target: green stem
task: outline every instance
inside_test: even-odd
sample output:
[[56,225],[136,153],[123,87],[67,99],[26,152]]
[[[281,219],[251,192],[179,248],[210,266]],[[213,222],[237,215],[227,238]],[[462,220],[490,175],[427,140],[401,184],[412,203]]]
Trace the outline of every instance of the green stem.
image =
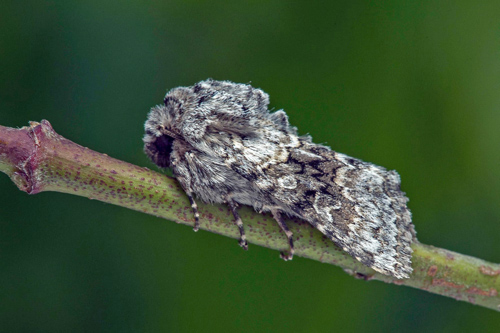
[[[63,192],[86,197],[140,211],[176,222],[192,226],[194,221],[189,201],[175,180],[159,173],[121,161],[91,150],[70,141],[55,133],[48,121],[44,120],[40,123],[32,122],[29,127],[14,129],[0,126],[0,171],[5,172],[21,190],[31,194],[47,191]],[[412,262],[414,271],[410,279],[399,280],[375,272],[354,259],[341,250],[308,223],[300,220],[289,220],[288,224],[294,235],[296,255],[339,266],[354,276],[366,279],[374,279],[399,285],[406,285],[500,311],[500,265],[416,242],[411,246],[414,250]],[[280,228],[268,214],[259,214],[244,206],[239,212],[244,222],[248,242],[282,251],[287,249],[288,243]],[[207,205],[199,203],[200,228],[209,231],[237,239],[239,235],[228,207],[220,205]]]

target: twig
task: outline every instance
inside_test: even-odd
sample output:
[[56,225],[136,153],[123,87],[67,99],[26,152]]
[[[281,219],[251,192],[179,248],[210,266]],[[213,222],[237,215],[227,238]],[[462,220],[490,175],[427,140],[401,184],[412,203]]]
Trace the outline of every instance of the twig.
[[[0,126],[0,170],[8,175],[20,190],[33,194],[45,191],[57,191],[86,197],[140,211],[180,223],[192,226],[194,221],[189,201],[174,179],[153,171],[124,162],[96,152],[65,139],[54,131],[48,121],[44,120],[40,123],[31,122],[29,127],[15,129]],[[410,279],[399,280],[377,273],[355,260],[338,248],[328,239],[307,223],[299,220],[289,220],[288,224],[294,235],[296,255],[340,266],[355,277],[378,280],[399,285],[406,285],[500,311],[500,265],[417,242],[413,244],[413,273]],[[287,238],[269,215],[258,214],[245,206],[239,211],[245,225],[248,242],[282,251],[288,248]],[[236,239],[240,236],[229,209],[226,206],[199,204],[200,228]]]

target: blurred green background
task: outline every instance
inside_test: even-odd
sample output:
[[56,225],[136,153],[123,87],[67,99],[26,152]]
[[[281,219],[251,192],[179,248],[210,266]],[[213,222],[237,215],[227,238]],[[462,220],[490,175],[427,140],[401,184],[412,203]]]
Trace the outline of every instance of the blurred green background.
[[[284,109],[302,134],[310,133],[316,142],[329,144],[333,149],[400,172],[420,241],[498,263],[500,259],[500,1],[441,1],[237,1],[7,1],[0,3],[0,125],[19,127],[32,120],[48,119],[58,133],[84,146],[136,164],[155,168],[142,153],[143,122],[150,107],[161,102],[167,89],[192,84],[208,77],[252,84],[271,94],[271,108]],[[355,280],[336,267],[300,258],[284,263],[277,252],[254,246],[244,253],[234,240],[203,231],[196,234],[189,227],[87,199],[53,192],[31,196],[19,191],[3,173],[0,179],[0,332],[99,331],[136,332],[249,331],[299,332],[366,331],[497,331],[500,326],[500,313],[409,288]]]

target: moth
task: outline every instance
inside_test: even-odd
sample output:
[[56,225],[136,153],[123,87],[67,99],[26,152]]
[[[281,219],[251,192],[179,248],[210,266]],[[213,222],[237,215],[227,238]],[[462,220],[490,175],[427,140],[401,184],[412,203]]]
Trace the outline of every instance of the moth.
[[246,84],[208,79],[189,87],[174,88],[165,95],[164,104],[152,107],[145,124],[144,151],[158,167],[171,169],[190,200],[195,219],[194,230],[199,228],[199,216],[194,196],[207,203],[224,203],[229,205],[240,233],[239,245],[248,248],[242,221],[237,212],[238,205],[249,205],[259,212],[270,212],[288,238],[289,251],[281,256],[286,260],[292,259],[294,253],[293,236],[285,223],[284,216],[297,217],[308,222],[357,260],[378,272],[398,278],[408,278],[411,273],[411,243],[416,237],[407,204],[408,199],[400,189],[400,178],[397,172],[338,153],[323,145],[313,143],[309,135],[298,136],[297,128],[290,125],[286,114],[282,109],[272,113],[268,110],[269,96],[263,91]]

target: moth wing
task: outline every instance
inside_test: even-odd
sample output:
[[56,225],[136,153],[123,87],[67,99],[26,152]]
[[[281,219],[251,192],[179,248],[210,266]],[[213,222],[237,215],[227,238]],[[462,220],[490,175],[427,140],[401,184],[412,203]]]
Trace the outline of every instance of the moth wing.
[[[407,198],[400,188],[400,177],[396,172],[337,153],[324,146],[303,142],[303,147],[291,150],[288,162],[269,169],[268,175],[282,174],[276,181],[280,185],[272,195],[296,215],[306,220],[357,260],[379,272],[399,278],[407,278],[412,271],[411,264],[411,243],[415,235],[410,213],[406,206]],[[280,169],[288,172],[276,172]]]

